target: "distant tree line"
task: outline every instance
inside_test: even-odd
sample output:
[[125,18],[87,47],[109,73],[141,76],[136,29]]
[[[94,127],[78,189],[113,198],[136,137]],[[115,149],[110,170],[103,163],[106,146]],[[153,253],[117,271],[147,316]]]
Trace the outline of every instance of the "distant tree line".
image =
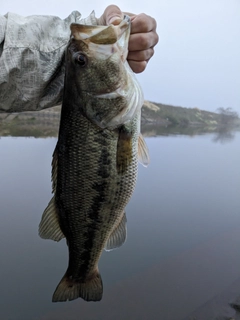
[[239,119],[239,116],[237,112],[236,112],[231,108],[223,108],[221,107],[217,109],[217,110],[220,115],[220,121],[222,125],[229,125],[233,124],[236,119]]

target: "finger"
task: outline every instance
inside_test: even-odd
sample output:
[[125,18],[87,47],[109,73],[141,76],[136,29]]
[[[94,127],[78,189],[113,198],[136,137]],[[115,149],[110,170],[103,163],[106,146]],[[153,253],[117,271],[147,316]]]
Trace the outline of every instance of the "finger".
[[132,19],[131,30],[131,34],[138,33],[143,33],[152,31],[156,31],[157,24],[155,19],[143,13],[138,15],[132,16],[131,21]]
[[141,61],[148,61],[154,54],[154,50],[153,48],[149,48],[149,49],[138,51],[129,51],[128,54],[127,58],[128,60]]
[[104,25],[115,24],[115,25],[119,24],[122,20],[124,16],[124,15],[118,6],[114,5],[111,5],[107,7],[102,15],[98,20],[98,24],[100,25]]
[[146,69],[147,65],[147,61],[143,61],[139,62],[140,61],[129,60],[128,62],[130,66],[134,73],[140,73],[144,71]]
[[143,50],[148,49],[155,46],[156,45],[158,41],[158,37],[157,33],[153,32],[146,32],[148,33],[143,33],[131,34],[129,40],[129,45],[128,47],[129,51],[139,51]]

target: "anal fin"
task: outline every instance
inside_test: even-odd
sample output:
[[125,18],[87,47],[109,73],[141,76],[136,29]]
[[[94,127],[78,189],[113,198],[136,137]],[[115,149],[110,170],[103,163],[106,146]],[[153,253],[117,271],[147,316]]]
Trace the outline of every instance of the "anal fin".
[[126,213],[124,211],[122,218],[116,228],[114,229],[109,237],[105,246],[105,250],[108,251],[110,251],[119,247],[126,241],[127,235],[127,224],[126,226],[127,221],[126,217]]

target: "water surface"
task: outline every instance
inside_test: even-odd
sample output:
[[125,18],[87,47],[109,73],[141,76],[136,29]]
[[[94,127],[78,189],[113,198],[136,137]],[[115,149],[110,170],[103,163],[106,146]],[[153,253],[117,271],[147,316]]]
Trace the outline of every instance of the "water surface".
[[[217,319],[218,315],[232,315],[236,312],[227,305],[227,299],[240,296],[240,286],[234,286],[240,278],[240,132],[227,142],[221,144],[214,134],[192,136],[182,135],[158,136],[146,139],[150,151],[151,163],[147,169],[139,165],[139,175],[136,190],[127,208],[128,228],[128,240],[119,250],[103,253],[99,266],[104,286],[103,301],[95,303],[88,303],[80,299],[65,303],[51,303],[51,296],[67,267],[67,248],[64,239],[59,243],[38,238],[38,225],[43,211],[51,198],[51,156],[56,143],[56,138],[5,137],[0,138],[0,195],[1,203],[0,226],[0,276],[1,288],[0,319],[13,320],[93,320],[97,319],[132,320],[188,320],[192,319],[203,320]],[[228,293],[225,299],[220,300],[224,293]],[[212,301],[216,302],[213,309]]]

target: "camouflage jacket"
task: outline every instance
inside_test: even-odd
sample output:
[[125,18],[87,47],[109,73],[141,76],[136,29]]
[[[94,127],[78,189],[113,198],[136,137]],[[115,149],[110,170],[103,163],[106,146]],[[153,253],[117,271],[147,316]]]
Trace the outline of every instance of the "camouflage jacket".
[[74,11],[65,20],[52,16],[35,16],[23,17],[13,13],[9,13],[4,16],[0,16],[0,112],[15,112],[32,110],[39,110],[50,107],[61,103],[64,79],[64,52],[70,36],[70,23],[77,22],[84,24],[97,24],[94,12],[88,17],[80,20],[81,16],[79,12]]

